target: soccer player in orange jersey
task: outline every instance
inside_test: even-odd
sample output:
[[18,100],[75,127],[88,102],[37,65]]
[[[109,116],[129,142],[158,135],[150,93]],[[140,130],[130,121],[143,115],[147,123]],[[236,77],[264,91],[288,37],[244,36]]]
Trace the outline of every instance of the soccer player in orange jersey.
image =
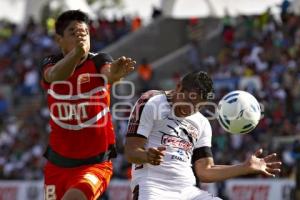
[[55,39],[63,54],[46,57],[43,63],[42,70],[42,79],[41,83],[47,94],[48,105],[51,117],[50,122],[51,131],[50,135],[49,144],[45,154],[48,161],[44,169],[45,175],[45,200],[95,200],[104,192],[108,185],[112,174],[112,164],[110,159],[115,157],[114,143],[115,143],[114,135],[109,108],[109,85],[126,75],[134,69],[135,61],[130,58],[122,57],[114,61],[108,54],[100,53],[94,54],[90,53],[90,38],[88,25],[89,21],[86,14],[78,10],[71,10],[63,13],[58,17],[55,27],[56,34]]

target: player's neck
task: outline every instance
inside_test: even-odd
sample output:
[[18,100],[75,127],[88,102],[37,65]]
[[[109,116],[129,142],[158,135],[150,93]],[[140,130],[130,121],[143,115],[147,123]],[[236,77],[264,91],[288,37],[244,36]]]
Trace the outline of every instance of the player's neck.
[[[80,61],[77,65],[77,68],[79,66],[86,61],[90,53],[87,54],[82,57],[81,57]],[[67,54],[71,53],[69,52],[67,52],[62,49],[62,54],[64,58]]]
[[174,92],[176,91],[172,90],[167,90],[169,91],[165,91],[165,92],[167,99],[171,106],[172,106],[172,105],[174,102],[174,95],[175,93]]
[[[167,99],[171,107],[173,107],[173,106],[176,102],[176,96],[177,94],[175,90],[168,90],[170,91],[165,91],[165,93],[167,97]],[[182,109],[180,107],[176,106],[175,108],[172,108],[174,112],[175,116],[181,118],[189,116],[191,114],[184,113]]]

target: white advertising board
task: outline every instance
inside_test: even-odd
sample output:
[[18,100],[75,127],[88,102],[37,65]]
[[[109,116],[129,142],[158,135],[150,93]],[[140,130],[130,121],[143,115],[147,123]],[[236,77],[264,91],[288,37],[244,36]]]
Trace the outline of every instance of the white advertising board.
[[[293,180],[283,179],[234,179],[226,181],[226,191],[228,195],[230,200],[291,200],[290,195],[292,190],[295,186],[295,182]],[[43,182],[42,180],[40,181],[0,181],[0,200],[44,200],[43,193],[44,193]],[[131,192],[128,180],[112,180],[107,191],[110,200],[132,200]],[[215,184],[202,184],[202,188],[216,195],[217,195],[217,188]]]
[[295,183],[293,180],[285,179],[234,179],[226,181],[226,190],[230,200],[291,200],[291,190],[295,187]]

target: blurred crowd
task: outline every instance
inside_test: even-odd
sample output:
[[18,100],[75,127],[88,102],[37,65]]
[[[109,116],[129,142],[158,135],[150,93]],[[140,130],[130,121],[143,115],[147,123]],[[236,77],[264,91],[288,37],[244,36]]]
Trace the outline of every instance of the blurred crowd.
[[[270,14],[270,10],[268,10],[260,16],[252,17],[242,17],[238,18],[234,21],[229,18],[224,18],[223,39],[223,46],[217,57],[211,58],[203,59],[204,64],[209,71],[213,76],[215,80],[218,99],[230,90],[237,89],[246,90],[252,93],[262,105],[263,117],[258,126],[252,133],[248,135],[228,137],[215,123],[212,130],[217,130],[214,141],[216,149],[215,157],[224,163],[232,163],[242,161],[252,151],[256,148],[262,147],[269,152],[277,152],[284,164],[281,175],[286,177],[293,176],[295,160],[293,156],[293,148],[294,136],[300,136],[300,57],[300,17],[287,13],[282,13],[281,18],[276,19]],[[290,141],[281,141],[280,138],[289,139],[290,137]],[[229,85],[225,89],[223,85]],[[223,82],[225,78],[227,83]]]
[[[241,16],[237,18],[224,17],[223,22],[222,43],[217,55],[208,55],[202,52],[195,40],[191,52],[187,55],[192,64],[192,70],[206,70],[212,75],[215,85],[216,101],[228,92],[237,89],[246,90],[252,93],[261,102],[264,116],[257,127],[250,135],[232,135],[225,133],[216,120],[211,121],[213,129],[213,150],[215,162],[219,164],[234,164],[242,161],[257,148],[262,147],[268,152],[277,152],[284,165],[281,177],[294,177],[294,166],[296,162],[293,144],[293,136],[300,135],[300,17],[287,12],[276,18],[270,14],[269,10],[259,16]],[[22,28],[6,22],[0,22],[0,179],[42,179],[42,167],[45,161],[42,156],[46,144],[49,131],[48,121],[49,115],[43,93],[39,85],[40,76],[39,69],[41,58],[54,53],[58,51],[51,34],[51,30],[35,23],[32,20]],[[111,21],[102,19],[91,23],[92,51],[98,51],[127,34],[138,29],[141,25],[141,20],[137,17],[133,19],[123,19]],[[115,166],[115,178],[130,179],[130,166],[125,160],[122,154],[127,124],[126,120],[114,122],[117,138],[118,150],[121,154],[114,160]],[[146,91],[153,75],[150,64],[144,58],[137,70]],[[134,99],[138,98],[139,94]]]

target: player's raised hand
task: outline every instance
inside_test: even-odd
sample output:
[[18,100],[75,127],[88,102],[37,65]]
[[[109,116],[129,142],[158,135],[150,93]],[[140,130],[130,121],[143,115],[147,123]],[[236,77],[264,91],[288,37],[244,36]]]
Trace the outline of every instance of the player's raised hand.
[[153,148],[149,148],[147,152],[147,162],[151,164],[152,165],[160,165],[162,161],[163,163],[163,158],[165,154],[166,147],[159,147],[155,148],[151,147]]
[[124,56],[121,57],[111,63],[111,67],[110,72],[114,77],[115,80],[118,80],[130,73],[130,72],[134,70],[134,66],[136,63],[136,61],[131,58],[128,58]]
[[281,165],[282,163],[278,161],[276,153],[271,154],[264,157],[262,155],[263,151],[262,149],[258,149],[257,151],[248,158],[244,164],[250,170],[250,174],[251,173],[263,174],[269,177],[275,177],[276,174],[280,173],[281,169],[280,171]]

